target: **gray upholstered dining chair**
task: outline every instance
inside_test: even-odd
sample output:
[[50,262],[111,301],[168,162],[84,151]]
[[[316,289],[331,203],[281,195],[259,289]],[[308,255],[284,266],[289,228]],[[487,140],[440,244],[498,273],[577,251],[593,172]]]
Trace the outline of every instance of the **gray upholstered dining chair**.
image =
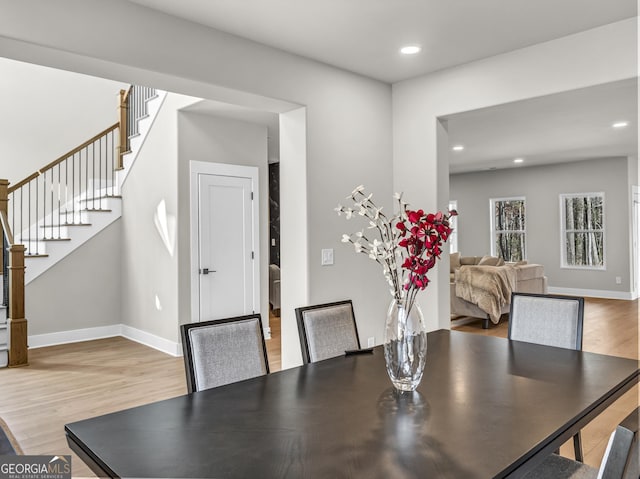
[[350,300],[298,308],[295,309],[303,359],[306,364],[342,355],[348,350],[359,349],[360,345],[352,303]]
[[584,299],[579,297],[523,293],[512,293],[509,320],[509,339],[577,350],[582,350],[582,338],[584,307]]
[[526,475],[524,479],[638,479],[640,475],[640,467],[639,463],[640,449],[638,434],[639,408],[637,408],[618,425],[611,436],[600,465],[599,469],[578,462],[552,453],[544,462]]
[[[525,293],[512,293],[509,318],[508,339],[576,350],[582,350],[584,299],[580,297]],[[583,462],[581,434],[579,432],[573,437],[575,457],[578,462]]]
[[190,393],[268,374],[269,368],[260,314],[250,315],[181,325],[181,333],[188,391]]

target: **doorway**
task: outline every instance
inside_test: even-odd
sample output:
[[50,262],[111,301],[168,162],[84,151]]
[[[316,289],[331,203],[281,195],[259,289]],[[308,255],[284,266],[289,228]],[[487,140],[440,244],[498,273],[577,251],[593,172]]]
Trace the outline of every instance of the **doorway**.
[[192,321],[200,321],[251,314],[260,311],[259,237],[258,168],[243,166],[191,161],[190,185],[191,197],[191,300]]

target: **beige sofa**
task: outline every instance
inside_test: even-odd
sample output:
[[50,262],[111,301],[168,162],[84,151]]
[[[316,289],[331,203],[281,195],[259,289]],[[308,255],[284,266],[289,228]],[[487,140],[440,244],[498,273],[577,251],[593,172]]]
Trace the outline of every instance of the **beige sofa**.
[[[465,267],[472,267],[478,265],[484,265],[500,267],[505,265],[504,261],[495,257],[485,256],[481,257],[477,256],[461,256],[458,252],[450,256],[451,261],[450,278],[450,307],[452,316],[468,316],[482,318],[483,322],[483,329],[488,329],[490,320],[488,314],[476,305],[463,299],[459,298],[456,294],[455,273],[458,268]],[[513,266],[516,273],[516,282],[514,292],[519,292],[547,294],[547,279],[544,275],[544,266],[539,264],[528,263],[524,261],[516,263],[506,263],[506,265]],[[509,312],[510,305],[507,303],[502,306],[502,315]]]

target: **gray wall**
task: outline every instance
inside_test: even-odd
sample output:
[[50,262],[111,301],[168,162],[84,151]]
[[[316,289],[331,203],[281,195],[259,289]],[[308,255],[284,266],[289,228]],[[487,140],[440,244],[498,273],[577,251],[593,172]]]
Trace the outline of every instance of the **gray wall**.
[[[117,220],[102,231],[26,286],[25,297],[25,308],[29,331],[29,335],[35,335],[118,324],[120,323],[120,291],[121,271],[120,264],[122,225],[121,220]],[[38,259],[27,259],[27,268],[30,261],[38,261]]]
[[0,117],[0,130],[2,134],[0,144],[0,177],[16,183],[92,137],[117,121],[117,96],[120,88],[126,88],[127,84],[61,70],[0,58],[0,103],[3,113]]
[[[537,167],[515,168],[474,173],[450,175],[450,198],[457,201],[458,212],[459,250],[463,255],[482,255],[490,253],[490,198],[526,196],[527,252],[529,261],[544,265],[550,287],[627,292],[632,291],[629,250],[629,210],[630,206],[629,185],[629,160],[625,158],[612,158]],[[605,192],[605,247],[606,271],[560,268],[560,247],[561,243],[559,193]],[[615,284],[615,276],[622,277],[622,285]]]
[[[198,100],[193,98],[174,94],[168,94],[122,188],[123,204],[122,283],[122,323],[171,341],[179,342],[178,319],[178,256],[176,248],[178,204],[178,110]],[[165,205],[170,236],[174,244],[174,251],[169,251],[155,225],[154,218],[162,201]]]
[[183,111],[178,114],[179,200],[180,207],[178,228],[179,234],[179,308],[180,323],[191,322],[190,291],[190,249],[191,245],[190,228],[190,212],[189,208],[190,196],[189,162],[194,161],[221,163],[259,167],[259,210],[260,270],[260,311],[265,327],[269,319],[268,296],[269,229],[268,201],[267,130],[265,126],[196,113]]

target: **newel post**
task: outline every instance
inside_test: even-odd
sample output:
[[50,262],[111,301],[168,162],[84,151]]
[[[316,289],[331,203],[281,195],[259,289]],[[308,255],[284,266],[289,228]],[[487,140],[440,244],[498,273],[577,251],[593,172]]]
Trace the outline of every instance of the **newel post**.
[[24,258],[25,246],[21,244],[14,244],[9,247],[9,310],[8,326],[9,332],[9,341],[8,366],[13,367],[24,366],[28,364],[27,323],[25,316],[25,305],[24,284],[25,269]]
[[124,162],[123,158],[126,153],[128,153],[127,136],[128,100],[128,90],[120,90],[119,97],[119,104],[118,108],[119,112],[119,135],[118,158],[116,170],[122,170],[124,167]]

